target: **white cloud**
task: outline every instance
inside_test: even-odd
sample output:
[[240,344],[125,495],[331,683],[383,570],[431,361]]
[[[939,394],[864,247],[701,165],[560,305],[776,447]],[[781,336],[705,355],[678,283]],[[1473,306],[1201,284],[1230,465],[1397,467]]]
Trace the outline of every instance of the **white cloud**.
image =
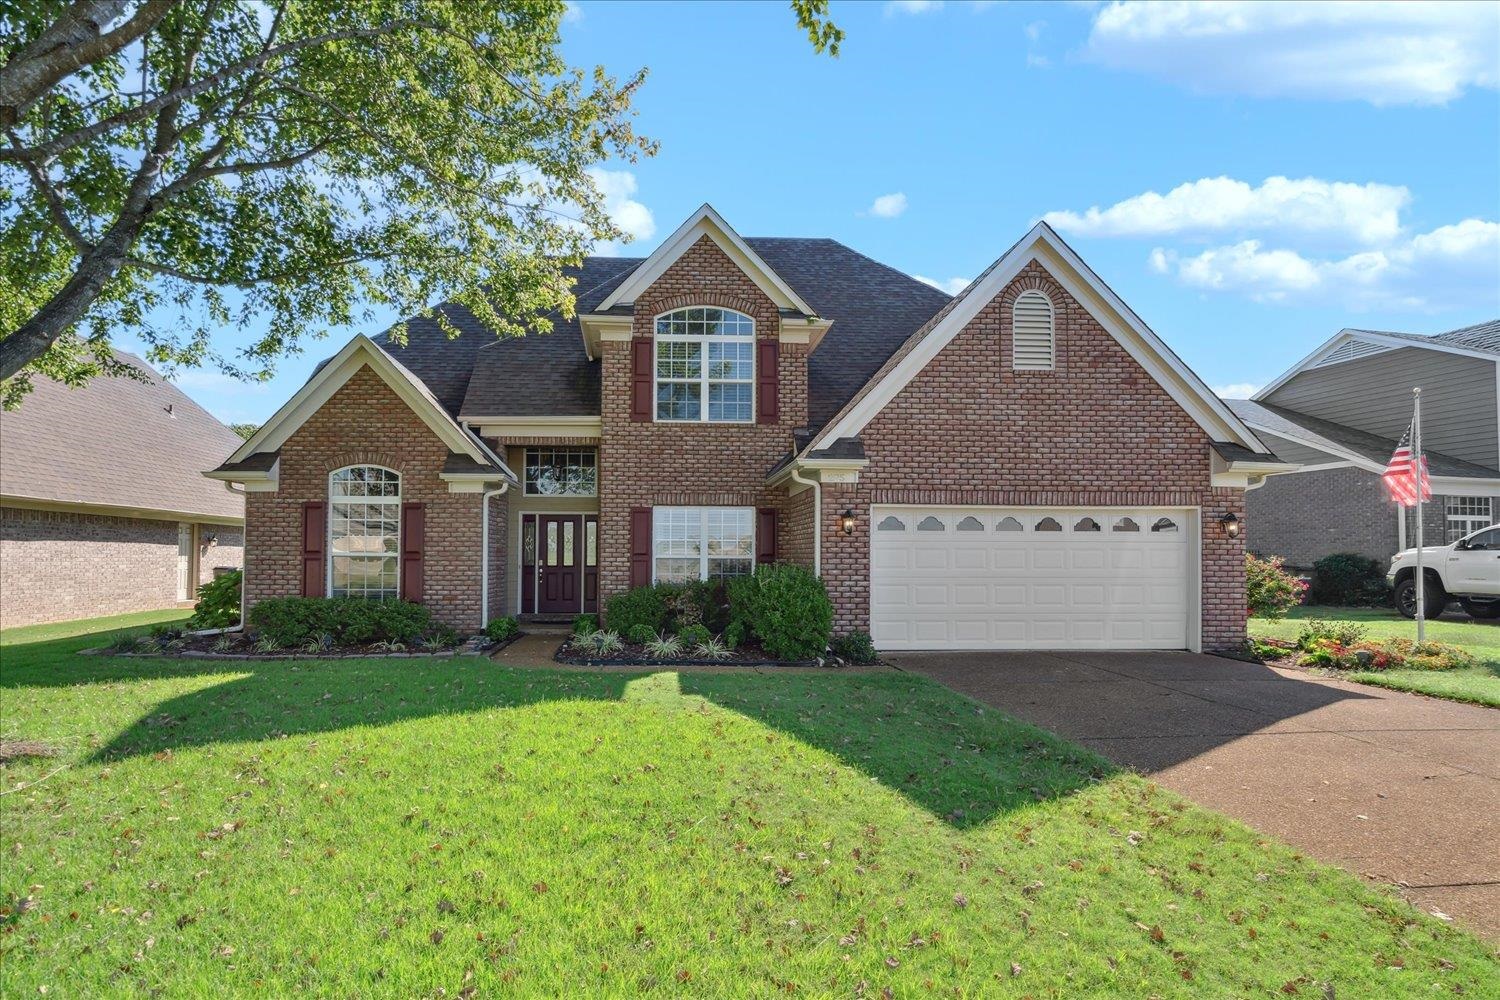
[[1070,211],[1048,212],[1043,219],[1059,230],[1083,236],[1114,237],[1142,237],[1254,230],[1301,232],[1351,239],[1364,245],[1395,239],[1401,231],[1400,213],[1412,200],[1407,187],[1375,183],[1362,184],[1330,181],[1309,177],[1295,180],[1275,175],[1254,188],[1244,181],[1222,176],[1183,183],[1163,196],[1152,190],[1103,208],[1095,206],[1082,213]]
[[1211,391],[1216,395],[1222,398],[1235,399],[1247,399],[1254,395],[1262,387],[1257,384],[1240,382],[1222,385],[1211,386]]
[[638,182],[631,171],[613,171],[595,167],[589,169],[588,173],[603,197],[605,210],[616,226],[636,241],[649,239],[656,231],[656,224],[649,208],[632,197],[637,192]]
[[571,2],[566,2],[564,6],[564,10],[562,18],[562,23],[573,24],[581,22],[584,18],[584,11],[577,3]]
[[1159,273],[1172,274],[1185,285],[1208,290],[1240,293],[1262,302],[1296,304],[1310,302],[1334,305],[1358,311],[1375,307],[1418,309],[1435,309],[1474,304],[1500,307],[1500,222],[1471,218],[1386,247],[1333,258],[1308,257],[1292,249],[1268,248],[1254,238],[1183,258],[1171,250],[1157,248],[1149,257],[1150,267]]
[[1495,88],[1500,79],[1500,6],[1490,3],[1314,2],[1288,3],[1226,2],[1115,2],[1098,9],[1085,50],[1087,58],[1109,67],[1148,73],[1202,92],[1250,94],[1256,96],[1362,100],[1376,105],[1448,103],[1473,87]]
[[911,275],[916,280],[943,291],[950,295],[955,295],[969,285],[972,279],[959,277],[955,277],[944,280],[935,279],[921,275]]
[[908,207],[908,201],[905,193],[897,192],[876,197],[865,214],[881,218],[895,218],[904,213]]
[[922,14],[934,12],[942,9],[943,5],[942,0],[888,0],[884,8],[886,16],[890,16],[898,14]]

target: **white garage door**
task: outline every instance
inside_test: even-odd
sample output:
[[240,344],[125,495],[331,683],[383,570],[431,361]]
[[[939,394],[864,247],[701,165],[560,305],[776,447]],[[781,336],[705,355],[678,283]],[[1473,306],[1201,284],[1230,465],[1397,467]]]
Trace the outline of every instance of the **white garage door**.
[[878,649],[1178,649],[1190,647],[1190,610],[1196,603],[1195,512],[1179,509],[982,508],[976,507],[875,507],[872,511],[871,635]]

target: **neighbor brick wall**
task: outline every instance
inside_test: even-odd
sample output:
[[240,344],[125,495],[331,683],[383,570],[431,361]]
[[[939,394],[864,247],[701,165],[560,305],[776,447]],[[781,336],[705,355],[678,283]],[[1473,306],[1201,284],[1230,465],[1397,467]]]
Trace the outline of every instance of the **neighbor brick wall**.
[[[1229,509],[1244,516],[1240,492],[1211,488],[1208,435],[1088,313],[1034,261],[988,305],[870,422],[861,435],[870,463],[855,486],[824,487],[822,572],[836,603],[836,630],[869,628],[869,507],[881,503],[1203,507],[1203,647],[1235,645],[1244,635],[1243,539],[1227,539],[1216,520]],[[1010,308],[1016,296],[1031,287],[1045,290],[1056,308],[1055,370],[1014,372],[1010,360]],[[855,509],[858,525],[853,536],[843,536],[837,521],[846,507]]]
[[479,628],[481,595],[481,498],[479,493],[452,493],[438,477],[449,449],[369,367],[363,367],[282,445],[278,491],[246,494],[247,600],[251,605],[266,598],[301,594],[301,513],[303,501],[327,501],[329,473],[354,463],[382,465],[402,474],[402,501],[425,503],[424,600],[437,619],[460,629]]
[[[779,357],[780,405],[777,425],[633,422],[630,418],[631,382],[630,343],[606,342],[602,345],[602,433],[600,447],[600,602],[629,586],[629,513],[634,506],[707,505],[785,508],[789,500],[784,491],[767,491],[764,474],[791,449],[791,429],[804,425],[807,418],[806,345],[781,344]],[[634,307],[634,336],[651,336],[656,315],[685,306],[715,306],[735,309],[754,318],[759,340],[776,340],[781,322],[777,306],[706,236],[687,251],[638,298]],[[778,540],[784,545],[788,535],[785,513],[779,517]]]
[[1397,513],[1377,473],[1351,467],[1270,477],[1264,485],[1246,494],[1246,533],[1247,549],[1261,556],[1282,556],[1289,568],[1308,570],[1321,557],[1348,551],[1384,561],[1395,553],[1398,540]]
[[[175,607],[178,603],[177,573],[179,521],[117,517],[80,512],[0,507],[0,628]],[[210,580],[215,566],[238,567],[242,553],[239,529],[214,525],[200,525],[199,531],[217,534],[218,544],[199,548],[199,582]]]

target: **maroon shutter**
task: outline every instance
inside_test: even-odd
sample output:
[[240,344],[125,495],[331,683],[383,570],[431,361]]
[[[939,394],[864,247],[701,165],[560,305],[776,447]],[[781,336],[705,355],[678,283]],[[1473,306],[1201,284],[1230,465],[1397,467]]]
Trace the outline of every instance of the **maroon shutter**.
[[650,586],[651,579],[652,508],[633,508],[631,512],[630,533],[630,587]]
[[776,424],[779,420],[779,342],[771,340],[757,342],[756,372],[757,400],[757,424]]
[[422,604],[424,584],[424,562],[423,557],[425,526],[424,504],[412,502],[402,504],[400,532],[401,565],[400,570],[400,595],[404,600]]
[[652,338],[636,337],[631,340],[631,421],[650,421],[652,417],[653,347]]
[[325,592],[324,548],[326,535],[325,504],[321,502],[303,502],[302,507],[302,597],[323,597]]
[[756,564],[773,564],[777,558],[777,525],[776,510],[769,508],[758,509],[757,518],[756,545]]

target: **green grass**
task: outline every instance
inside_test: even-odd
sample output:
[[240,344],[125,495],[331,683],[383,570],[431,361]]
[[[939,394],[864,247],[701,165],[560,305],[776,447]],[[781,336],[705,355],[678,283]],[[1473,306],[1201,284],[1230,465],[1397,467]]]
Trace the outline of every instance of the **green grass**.
[[[1449,671],[1395,670],[1380,672],[1351,672],[1339,676],[1364,683],[1500,708],[1500,622],[1447,618],[1426,623],[1426,638],[1459,646],[1474,654],[1481,662],[1476,668]],[[1251,619],[1248,631],[1256,638],[1295,639],[1308,619],[1361,622],[1367,629],[1367,639],[1378,640],[1393,637],[1415,638],[1415,623],[1399,616],[1391,609],[1317,607],[1298,607],[1284,620]]]
[[1342,998],[1497,994],[1500,974],[1486,946],[1379,890],[1109,765],[1089,752],[995,713],[920,677],[901,674],[617,673],[507,669],[481,659],[246,663],[79,657],[99,637],[65,638],[55,629],[0,636],[4,735],[52,741],[62,756],[1,765],[0,994],[7,996],[208,995],[479,996],[881,996],[1199,996],[1324,996],[1325,982]]

